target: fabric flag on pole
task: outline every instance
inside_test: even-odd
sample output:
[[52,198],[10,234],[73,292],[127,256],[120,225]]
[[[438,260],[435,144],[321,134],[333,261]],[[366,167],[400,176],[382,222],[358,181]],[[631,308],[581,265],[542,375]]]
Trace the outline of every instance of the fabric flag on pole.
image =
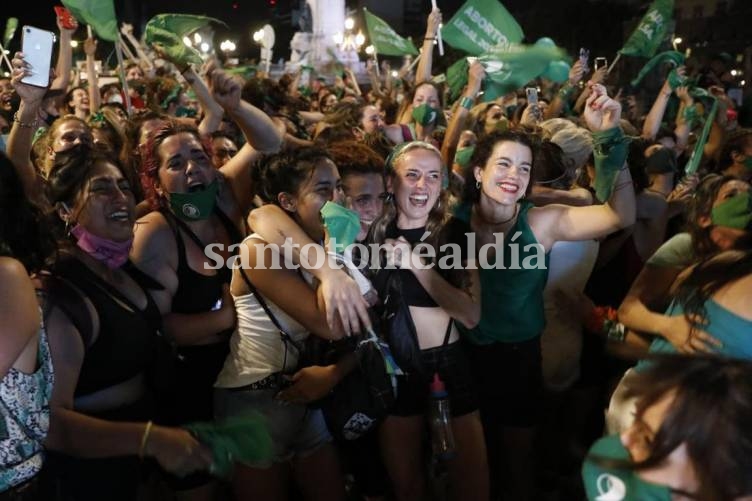
[[522,29],[513,17],[498,0],[468,0],[442,29],[441,34],[445,42],[472,55],[479,55],[491,51],[493,48],[521,42],[524,36]]
[[685,175],[689,176],[693,174],[698,170],[701,161],[704,155],[704,148],[707,142],[712,125],[715,120],[718,108],[718,100],[713,96],[703,89],[696,88],[689,92],[694,97],[698,99],[712,99],[712,104],[706,117],[704,126],[700,136],[697,141],[689,159],[685,167]]
[[369,38],[377,54],[382,55],[398,56],[403,55],[417,55],[418,51],[412,41],[400,36],[383,20],[364,9],[364,15]]
[[148,21],[145,30],[145,41],[149,46],[158,45],[161,51],[173,62],[184,65],[191,64],[201,64],[202,60],[198,51],[182,42],[184,36],[206,26],[213,21],[225,25],[221,20],[204,16],[180,14],[158,14]]
[[99,38],[113,42],[118,41],[118,27],[113,0],[62,0],[63,4],[73,15],[79,21],[89,25],[96,33]]
[[7,47],[14,35],[18,25],[18,19],[14,17],[11,17],[7,20],[4,34],[2,43],[3,47]]
[[625,55],[631,56],[652,57],[666,36],[668,27],[671,20],[674,6],[674,0],[654,0],[646,13],[643,17],[635,30],[619,52]]
[[659,54],[650,59],[644,66],[638,74],[636,78],[631,81],[631,85],[634,87],[638,86],[644,77],[657,66],[666,62],[670,63],[675,67],[683,65],[685,60],[685,56],[677,51],[667,51]]

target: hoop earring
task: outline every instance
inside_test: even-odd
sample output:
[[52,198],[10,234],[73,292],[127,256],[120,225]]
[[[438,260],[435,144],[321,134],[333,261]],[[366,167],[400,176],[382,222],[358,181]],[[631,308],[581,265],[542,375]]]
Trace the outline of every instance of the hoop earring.
[[476,181],[475,185],[476,189],[480,189],[481,185],[480,181]]

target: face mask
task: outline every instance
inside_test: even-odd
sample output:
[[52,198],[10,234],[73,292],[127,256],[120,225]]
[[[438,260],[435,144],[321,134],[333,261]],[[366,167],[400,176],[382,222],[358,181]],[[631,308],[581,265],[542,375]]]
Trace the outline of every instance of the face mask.
[[188,107],[182,106],[178,106],[176,110],[176,117],[184,117],[193,118],[197,115],[197,111],[195,109]]
[[112,103],[123,104],[123,99],[121,95],[122,94],[117,93],[110,96],[107,101],[108,103]]
[[76,239],[76,243],[79,248],[98,261],[103,262],[109,269],[116,269],[122,266],[127,260],[133,241],[133,237],[123,242],[117,242],[100,237],[93,234],[80,225],[76,225],[70,232]]
[[170,193],[169,198],[170,208],[174,215],[185,221],[195,221],[208,219],[213,212],[216,204],[216,198],[219,185],[216,178],[210,185],[200,192],[182,193]]
[[413,108],[412,115],[413,119],[419,124],[423,126],[427,126],[436,123],[440,109],[434,108],[429,105],[425,103]]
[[711,220],[714,225],[732,228],[742,230],[752,229],[752,195],[748,192],[737,194],[721,203],[712,209],[711,214]]
[[642,480],[634,470],[605,467],[598,463],[597,458],[609,459],[629,462],[631,459],[627,450],[622,443],[619,435],[613,435],[599,439],[593,446],[583,466],[583,479],[588,501],[671,501],[672,493],[670,488]]
[[327,230],[330,240],[336,243],[335,252],[342,252],[349,246],[355,242],[357,236],[361,229],[359,213],[333,202],[329,201],[321,208],[320,213]]
[[474,146],[467,146],[469,147],[458,148],[454,158],[454,162],[462,167],[466,167],[469,163],[475,148]]

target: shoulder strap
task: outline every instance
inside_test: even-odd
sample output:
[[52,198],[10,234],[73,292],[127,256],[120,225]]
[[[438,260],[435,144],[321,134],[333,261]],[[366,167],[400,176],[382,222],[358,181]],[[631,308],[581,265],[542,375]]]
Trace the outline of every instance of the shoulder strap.
[[175,237],[177,247],[179,263],[178,267],[181,269],[187,267],[185,244],[176,222],[177,218],[167,209],[163,208],[159,211],[163,216],[171,229]]
[[408,124],[400,124],[402,136],[404,141],[408,142],[413,140],[413,137],[412,132]]
[[[48,298],[52,298],[51,302],[67,316],[79,333],[86,348],[90,347],[94,332],[94,324],[83,296],[79,290],[64,278],[59,275],[46,275],[42,277],[43,287],[43,291]],[[50,304],[46,304],[44,310],[45,317],[49,312],[49,308]]]
[[444,340],[443,338],[442,346],[443,348],[447,346],[449,341],[452,330],[453,320],[454,319],[450,317],[445,333]]
[[289,336],[279,323],[277,319],[268,306],[266,302],[262,296],[253,284],[243,268],[239,267],[241,275],[248,287],[264,310],[267,315],[278,330],[284,335],[289,337]]

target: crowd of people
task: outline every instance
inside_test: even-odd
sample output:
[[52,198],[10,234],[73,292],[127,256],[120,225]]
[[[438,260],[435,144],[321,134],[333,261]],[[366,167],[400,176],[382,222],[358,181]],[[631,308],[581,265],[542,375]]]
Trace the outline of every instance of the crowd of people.
[[[667,74],[657,93],[618,85],[628,78],[577,60],[563,84],[537,78],[538,103],[528,103],[524,87],[486,103],[483,97],[485,71],[479,62],[470,63],[465,88],[452,102],[444,84],[433,81],[433,50],[442,15],[436,9],[429,15],[420,63],[393,76],[369,66],[366,86],[349,70],[301,79],[301,73],[238,75],[213,57],[200,68],[184,64],[158,48],[138,47],[164,62],[158,67],[148,58],[124,64],[126,83],[97,84],[94,38],[85,41],[86,68],[80,76],[71,71],[71,30],[58,19],[60,44],[54,78],[46,89],[22,82],[32,71],[21,52],[13,55],[11,78],[0,78],[0,124],[8,129],[0,172],[0,500],[271,500],[647,500],[752,500],[752,131],[725,92],[723,73],[689,62]],[[366,333],[375,334],[394,356],[393,393],[386,415],[353,441],[340,437],[321,403],[359,366],[356,348],[325,364],[306,356],[315,339],[329,347]],[[257,460],[237,460],[229,474],[219,475],[217,449],[192,426],[224,422],[261,415],[272,449]],[[453,454],[434,456],[427,417],[438,381],[448,405]],[[403,307],[399,322],[379,313],[397,302]],[[692,154],[701,156],[697,171],[684,172]]]

